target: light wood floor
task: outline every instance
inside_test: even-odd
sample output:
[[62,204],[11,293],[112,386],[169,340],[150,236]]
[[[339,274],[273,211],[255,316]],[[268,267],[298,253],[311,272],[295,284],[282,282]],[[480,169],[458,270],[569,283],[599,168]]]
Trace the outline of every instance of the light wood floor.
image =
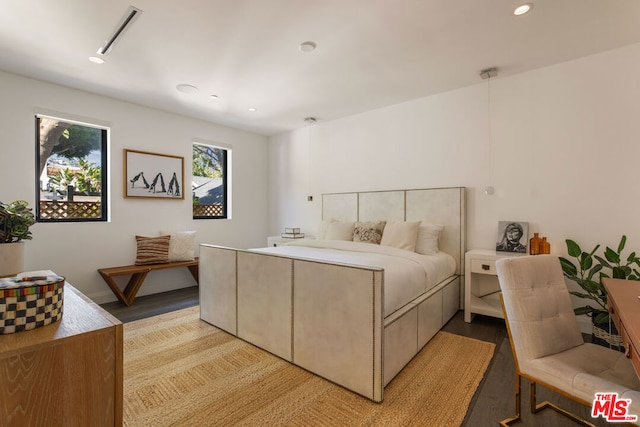
[[[476,316],[472,323],[465,323],[461,311],[442,328],[449,332],[481,340],[496,343],[496,349],[489,368],[472,401],[463,426],[470,427],[498,426],[500,421],[515,414],[515,366],[504,322],[503,320],[482,316]],[[102,307],[123,322],[127,322],[193,306],[198,304],[198,287],[190,287],[174,291],[138,297],[130,308],[119,302],[103,304]],[[530,414],[529,409],[529,382],[522,380],[522,421],[514,425],[532,427],[560,427],[578,425],[551,410],[545,410],[537,414]],[[538,402],[548,400],[585,418],[590,420],[589,409],[566,398],[562,397],[538,386]],[[614,426],[597,418],[593,423],[598,426]]]

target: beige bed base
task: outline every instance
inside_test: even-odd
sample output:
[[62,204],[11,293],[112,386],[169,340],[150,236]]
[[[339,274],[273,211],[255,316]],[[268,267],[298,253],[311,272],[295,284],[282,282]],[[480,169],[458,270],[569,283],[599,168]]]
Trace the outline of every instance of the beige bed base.
[[338,264],[248,251],[203,244],[200,248],[200,317],[213,325],[295,364],[376,402],[382,402],[384,388],[395,376],[460,308],[460,291],[464,249],[464,188],[453,188],[329,194],[323,195],[323,218],[345,220],[425,220],[446,225],[440,248],[456,257],[457,273],[395,312],[384,318],[384,270],[377,268]]

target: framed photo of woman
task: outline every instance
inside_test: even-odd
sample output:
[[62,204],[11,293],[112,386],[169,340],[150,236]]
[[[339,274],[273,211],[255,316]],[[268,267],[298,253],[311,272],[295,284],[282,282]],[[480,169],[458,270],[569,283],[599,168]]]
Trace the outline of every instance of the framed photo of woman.
[[520,253],[527,253],[528,237],[528,222],[506,221],[499,221],[498,228],[498,232],[496,246],[496,251]]

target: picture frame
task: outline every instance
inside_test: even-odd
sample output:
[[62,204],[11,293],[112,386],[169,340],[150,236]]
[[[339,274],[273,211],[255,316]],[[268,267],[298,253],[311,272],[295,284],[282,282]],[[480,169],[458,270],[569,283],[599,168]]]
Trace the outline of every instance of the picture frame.
[[512,221],[499,221],[498,226],[498,232],[496,242],[496,251],[502,252],[523,253],[528,253],[528,245],[529,241],[528,236],[528,222]]
[[144,198],[161,199],[184,200],[184,157],[129,149],[124,149],[123,153],[124,161],[124,198]]

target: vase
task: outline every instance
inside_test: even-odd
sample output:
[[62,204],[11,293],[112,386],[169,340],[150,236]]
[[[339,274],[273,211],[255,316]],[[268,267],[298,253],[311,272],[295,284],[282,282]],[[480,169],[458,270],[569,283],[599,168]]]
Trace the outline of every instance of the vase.
[[548,242],[546,237],[543,237],[540,243],[539,250],[539,254],[550,254],[550,243]]
[[0,277],[7,276],[14,276],[19,273],[24,271],[24,242],[14,242],[12,243],[4,243],[0,244]]
[[530,243],[529,250],[530,255],[538,255],[540,252],[540,244],[541,240],[539,236],[539,233],[534,233],[534,236],[530,239]]

